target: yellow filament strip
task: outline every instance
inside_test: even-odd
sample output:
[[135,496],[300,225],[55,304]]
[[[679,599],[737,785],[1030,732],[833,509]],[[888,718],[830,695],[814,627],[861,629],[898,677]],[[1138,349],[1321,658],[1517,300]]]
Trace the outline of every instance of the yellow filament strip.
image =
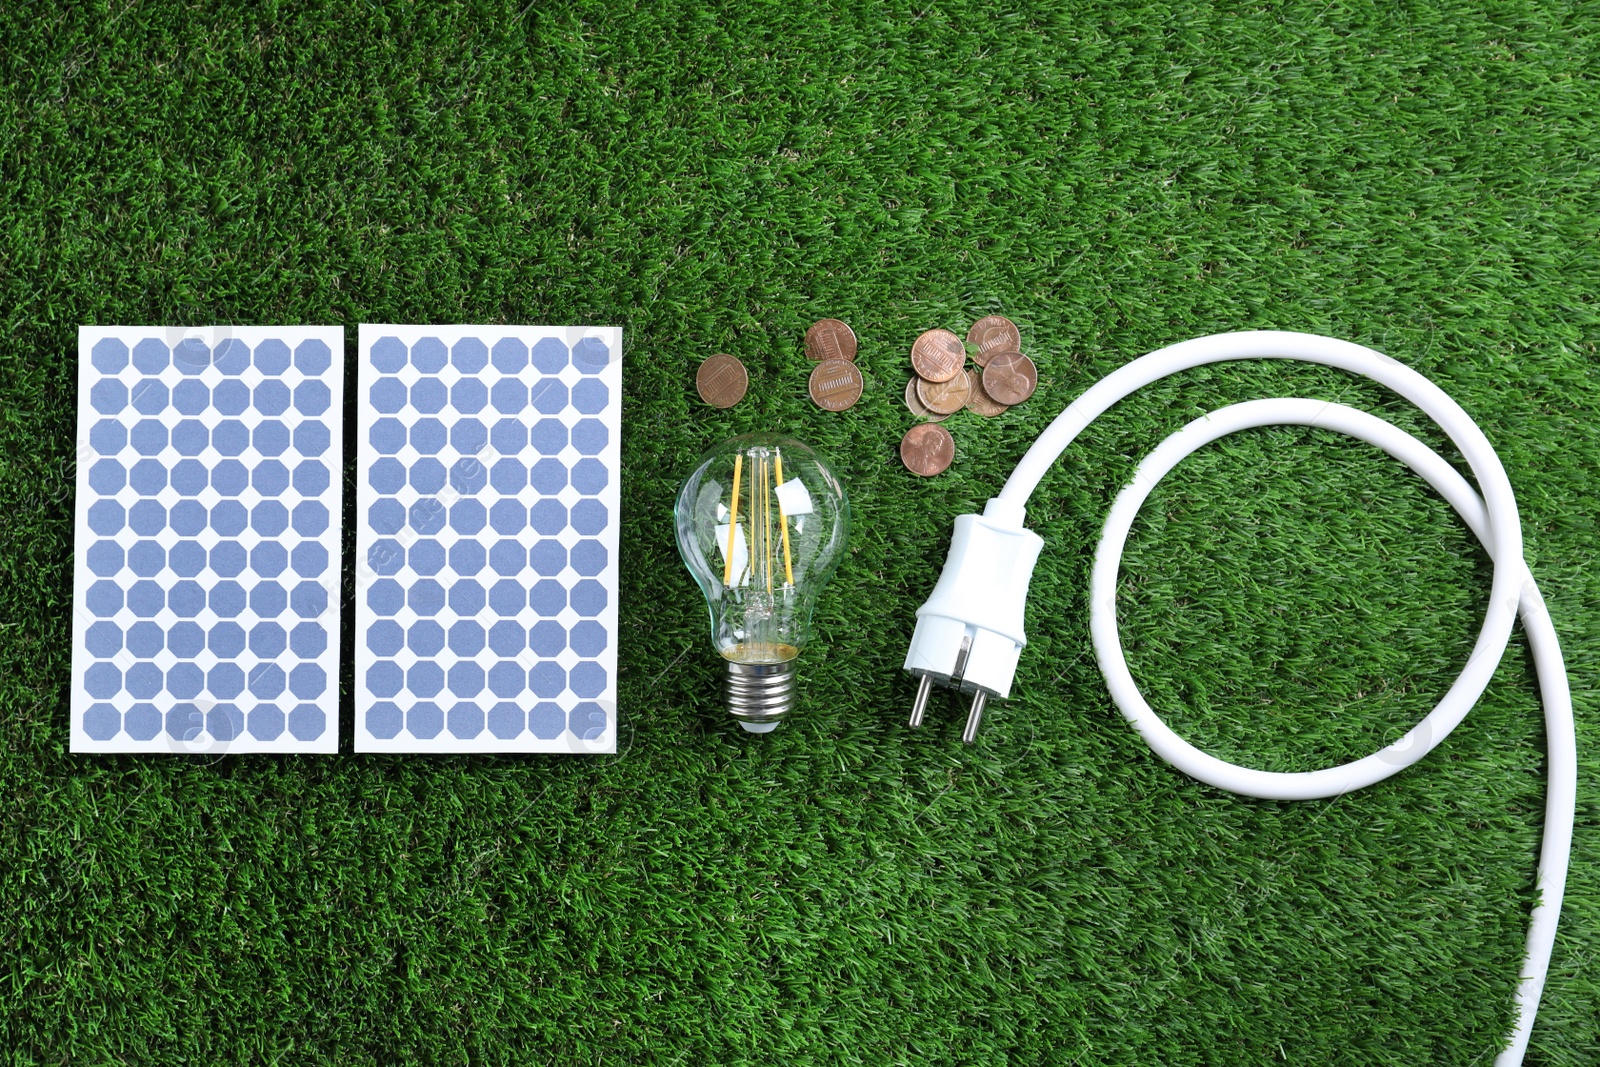
[[767,592],[772,595],[773,550],[770,529],[771,499],[770,488],[770,472],[766,458],[763,456],[761,466],[762,498],[762,518],[764,553],[766,564]]
[[[785,566],[786,584],[790,586],[794,584],[787,522],[780,496],[778,502]],[[781,463],[781,453],[775,452],[775,468],[776,484],[780,487],[783,483]]]
[[725,567],[724,584],[731,587],[733,583],[733,574],[734,552],[738,527],[738,515],[739,493],[743,459],[742,453],[736,453],[732,492],[732,511],[730,516],[728,544],[725,559]]

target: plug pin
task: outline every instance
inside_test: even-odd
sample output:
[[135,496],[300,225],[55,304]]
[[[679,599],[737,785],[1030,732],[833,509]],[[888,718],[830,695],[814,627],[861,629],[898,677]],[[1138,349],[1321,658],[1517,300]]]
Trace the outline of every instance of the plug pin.
[[980,689],[974,695],[966,725],[963,731],[962,738],[963,742],[970,744],[975,741],[988,694]]
[[931,675],[923,674],[920,679],[909,721],[909,726],[913,728],[921,727],[931,692],[933,680]]

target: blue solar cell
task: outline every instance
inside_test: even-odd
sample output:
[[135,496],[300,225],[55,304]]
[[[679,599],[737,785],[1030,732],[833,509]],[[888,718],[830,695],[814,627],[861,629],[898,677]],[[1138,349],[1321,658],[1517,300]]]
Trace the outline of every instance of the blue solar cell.
[[399,652],[404,642],[404,632],[398,623],[391,619],[379,619],[367,628],[367,648],[377,656],[393,656]]
[[473,698],[483,691],[485,683],[485,673],[482,667],[471,660],[460,660],[453,664],[447,672],[447,685],[451,693],[461,698]]
[[287,649],[288,635],[284,628],[276,622],[259,622],[250,630],[248,638],[250,651],[262,659],[275,659]]
[[103,419],[96,422],[90,432],[90,447],[96,454],[103,456],[114,456],[127,445],[127,430],[121,423],[113,419]]
[[451,469],[449,481],[453,489],[464,495],[472,495],[481,491],[487,483],[487,468],[476,457],[467,457],[456,460]]
[[567,716],[557,703],[545,701],[537,704],[528,712],[528,731],[538,738],[544,740],[551,740],[559,737],[566,729]]
[[[492,527],[497,533],[507,536],[514,536],[528,525],[528,510],[516,499],[503,499],[495,502],[489,510],[489,520]],[[551,501],[559,507],[559,502]]]
[[436,458],[430,456],[419,459],[411,468],[409,474],[410,485],[420,494],[429,495],[438,493],[444,486],[446,479],[446,471],[443,463]]
[[374,461],[368,473],[368,484],[379,494],[395,494],[404,486],[406,479],[406,468],[397,458],[385,457]]
[[527,647],[527,632],[516,620],[504,619],[494,623],[488,630],[488,646],[498,656],[515,656]]
[[112,704],[102,702],[94,704],[85,712],[82,720],[84,732],[93,739],[103,741],[111,740],[122,728],[122,716]]
[[594,579],[583,579],[574,584],[569,595],[570,606],[582,617],[595,617],[603,612],[608,602],[608,595],[604,586]]
[[495,343],[492,352],[492,358],[495,368],[505,374],[514,375],[529,365],[529,348],[522,342],[514,338],[502,338]]
[[450,356],[451,364],[464,374],[475,374],[485,368],[488,358],[488,349],[482,341],[474,336],[458,340],[451,350]]
[[207,673],[207,691],[214,697],[225,700],[237,697],[245,690],[245,676],[243,668],[239,664],[229,661],[214,664]]
[[95,411],[108,415],[115,414],[125,409],[128,404],[128,390],[119,380],[106,378],[97,382],[90,388],[90,402]]
[[214,506],[209,513],[209,524],[214,531],[224,537],[236,537],[245,529],[249,522],[249,511],[239,500],[223,500]]
[[571,393],[571,404],[579,413],[591,415],[602,413],[609,401],[609,391],[604,382],[595,378],[585,378],[573,386]]
[[581,535],[592,536],[600,534],[605,528],[607,523],[607,510],[601,502],[595,499],[585,499],[577,502],[571,509],[570,522],[573,529]]
[[515,616],[527,602],[527,590],[522,584],[512,579],[502,579],[491,586],[488,596],[488,606],[495,614],[503,616]]
[[132,354],[132,361],[136,370],[143,374],[152,375],[158,374],[170,364],[171,351],[166,344],[156,338],[147,338],[135,343]]
[[287,490],[290,479],[289,470],[282,462],[275,459],[267,459],[258,463],[250,473],[250,484],[264,496],[279,496]]
[[429,535],[438,533],[444,528],[447,517],[447,510],[444,504],[434,497],[423,497],[412,504],[408,512],[408,522],[411,528],[421,535]]
[[162,716],[152,703],[135,703],[127,712],[124,717],[123,727],[130,737],[137,741],[149,741],[159,735],[163,727]]
[[424,374],[433,374],[444,368],[448,355],[447,348],[442,341],[434,337],[424,337],[411,345],[411,364]]
[[474,535],[481,531],[487,523],[487,508],[477,499],[467,498],[457,501],[449,510],[449,521],[451,528],[461,534],[469,536]]
[[565,670],[553,660],[541,660],[528,670],[528,688],[537,696],[543,698],[557,698],[567,687],[567,675]]
[[216,704],[204,713],[207,732],[217,741],[230,741],[238,737],[244,730],[244,715],[236,705],[230,702]]
[[476,378],[464,378],[451,387],[449,396],[450,404],[460,415],[471,415],[479,413],[488,405],[488,389],[484,382]]
[[159,460],[147,458],[136,461],[129,472],[129,483],[141,496],[153,496],[166,487],[168,476],[166,466]]
[[300,382],[294,389],[294,407],[305,416],[318,416],[327,412],[331,403],[331,389],[320,380],[313,379]]
[[223,621],[217,623],[210,628],[206,636],[208,649],[219,658],[227,659],[238,656],[244,651],[246,643],[246,634],[242,626],[233,621]]
[[490,404],[497,411],[503,414],[516,414],[525,409],[529,402],[529,389],[515,378],[504,378],[494,384],[490,390]]
[[374,342],[370,350],[372,364],[378,371],[388,374],[396,373],[404,367],[408,356],[407,349],[404,343],[393,337],[383,337]]
[[130,444],[139,455],[155,457],[165,448],[168,442],[168,430],[160,421],[146,418],[137,422],[130,431]]
[[541,535],[550,536],[558,534],[566,527],[568,519],[567,509],[558,499],[545,498],[536,502],[529,511],[528,524]]
[[567,590],[556,580],[546,578],[534,584],[528,596],[529,605],[540,617],[554,617],[567,606]]
[[472,540],[461,540],[449,548],[448,559],[450,568],[457,576],[468,577],[476,575],[485,567],[487,559],[485,547],[480,543]]
[[398,414],[403,410],[407,402],[407,390],[400,378],[384,377],[374,382],[369,391],[370,404],[373,410],[385,414]]
[[545,378],[532,388],[531,394],[533,408],[543,414],[558,414],[568,407],[568,390],[560,380],[555,378]]
[[214,427],[211,434],[211,445],[222,456],[239,456],[250,446],[250,432],[243,422],[232,419],[225,419]]
[[586,701],[575,706],[568,716],[568,729],[576,736],[585,740],[593,740],[603,735],[607,726],[608,717],[604,709],[597,703]]
[[308,458],[320,456],[327,451],[331,444],[331,432],[325,423],[307,420],[298,425],[293,432],[293,443],[295,451],[303,457]]
[[274,578],[282,574],[288,564],[288,553],[283,544],[277,541],[261,541],[250,552],[250,567],[258,576]]
[[560,542],[553,539],[542,539],[534,544],[529,553],[530,565],[540,576],[553,577],[557,576],[566,568],[568,557],[567,550]]
[[530,436],[532,445],[541,455],[554,456],[567,446],[569,436],[566,426],[556,418],[542,419],[533,426]]
[[606,648],[608,641],[605,629],[600,623],[591,619],[587,619],[574,624],[569,633],[569,645],[576,654],[586,657],[596,657]]
[[[475,616],[485,608],[486,594],[483,584],[474,579],[460,579],[451,585],[449,592],[449,603],[452,611],[459,616],[466,617]],[[437,606],[432,607],[427,613],[434,614],[443,606],[441,601]]]
[[611,356],[609,347],[599,338],[590,337],[579,340],[573,347],[573,365],[586,374],[594,374],[604,369],[610,361]]
[[220,383],[212,392],[211,403],[220,414],[231,416],[241,415],[250,408],[251,396],[250,390],[244,382],[238,379],[229,379]]
[[368,669],[366,677],[367,688],[375,695],[381,697],[393,697],[399,693],[404,683],[404,676],[400,666],[392,661],[383,660],[373,663]]
[[205,529],[209,521],[209,515],[205,507],[198,500],[186,499],[177,502],[170,511],[168,518],[169,526],[177,533],[186,537],[195,536]]
[[397,736],[403,725],[403,715],[398,706],[391,701],[378,701],[368,711],[366,717],[366,728],[374,737],[387,740]]
[[131,404],[136,411],[145,414],[158,414],[169,406],[169,393],[166,386],[158,379],[143,379],[134,385],[131,391]]
[[577,664],[569,674],[569,686],[578,697],[589,698],[599,697],[604,691],[606,683],[606,672],[597,662],[586,660]]
[[419,701],[406,712],[406,730],[416,738],[426,740],[437,736],[443,728],[443,713],[439,706],[431,701]]
[[448,634],[448,644],[452,652],[459,656],[469,657],[474,656],[485,647],[485,630],[479,623],[469,620],[460,620],[451,625]]
[[[288,715],[288,726],[291,733],[298,741],[310,741],[320,737],[326,729],[326,713],[314,703],[299,703]],[[316,681],[314,687],[308,684],[306,696],[320,696],[325,685],[325,679]],[[297,668],[295,674],[301,673],[301,668]],[[291,678],[291,689],[293,689],[293,678]]]
[[85,639],[85,649],[93,656],[103,658],[114,657],[123,647],[123,631],[115,623],[105,620],[98,620],[87,627]]
[[287,674],[280,665],[270,662],[263,662],[251,667],[247,677],[247,683],[250,693],[258,698],[271,699],[277,697],[285,690],[287,683]]
[[205,688],[205,675],[199,666],[192,662],[178,662],[167,671],[165,684],[168,692],[178,699],[191,700],[199,696]]
[[419,657],[436,656],[445,646],[445,632],[440,623],[431,618],[423,618],[412,625],[406,635],[407,646]]
[[[180,610],[177,604],[172,605],[174,612],[183,617],[193,617],[199,614],[200,607],[204,605],[208,598],[211,611],[220,618],[235,618],[243,612],[247,603],[247,596],[243,587],[236,581],[230,579],[217,582],[207,593],[202,595],[200,604],[194,604],[187,600],[184,606],[188,610]],[[196,583],[195,590],[200,589]],[[178,590],[175,585],[174,594]]]
[[155,577],[165,568],[167,561],[165,549],[156,540],[141,540],[134,543],[127,553],[126,564],[135,575],[141,577]]
[[568,476],[567,468],[560,460],[553,458],[544,458],[535,463],[531,470],[530,481],[534,489],[545,495],[554,495],[567,486]]
[[114,375],[127,366],[129,361],[129,350],[125,343],[115,338],[104,338],[94,344],[91,355],[91,362],[95,369],[107,375]]
[[527,561],[527,551],[519,542],[509,539],[502,539],[495,542],[489,551],[489,565],[498,574],[506,576],[516,575],[525,568]]
[[430,416],[418,419],[411,427],[409,440],[412,446],[420,455],[433,455],[441,451],[447,444],[447,431],[439,419]]
[[198,655],[205,646],[206,632],[196,623],[188,621],[180,621],[172,625],[166,632],[167,649],[175,656],[183,658],[191,658]]
[[211,402],[210,390],[200,379],[186,378],[173,388],[171,398],[173,408],[183,415],[199,415],[209,407]]
[[139,621],[128,627],[125,638],[125,645],[129,653],[142,659],[153,659],[165,646],[165,632],[156,622],[146,621]]
[[209,432],[203,423],[196,419],[186,419],[178,422],[172,430],[171,439],[172,447],[184,456],[199,456],[209,444]]
[[546,619],[537,623],[529,630],[528,647],[539,656],[554,657],[566,648],[567,640],[565,628],[554,620]]
[[320,542],[308,540],[300,543],[291,551],[291,566],[297,575],[310,578],[319,577],[326,573],[330,562],[330,556],[328,551]]
[[211,364],[212,356],[211,347],[198,338],[185,338],[172,348],[172,363],[183,373],[187,375],[198,374]]
[[211,485],[221,495],[225,497],[237,496],[243,492],[250,483],[250,473],[240,461],[235,459],[225,459],[218,462],[211,472]]
[[416,580],[407,592],[407,604],[418,616],[429,616],[437,614],[442,608],[445,602],[445,592],[443,586],[436,580],[429,577]]
[[429,376],[418,379],[412,386],[410,392],[410,403],[417,412],[425,414],[436,414],[443,410],[448,401],[448,391],[441,379]]
[[114,663],[98,661],[88,667],[84,676],[84,689],[92,697],[99,699],[110,699],[122,690],[122,673]]
[[373,572],[380,575],[390,575],[397,574],[405,564],[405,551],[398,541],[392,538],[381,538],[373,543],[368,549],[367,562]]
[[571,443],[582,455],[597,455],[604,449],[609,439],[609,435],[605,425],[598,420],[590,418],[578,420],[571,433]]
[[592,540],[580,540],[573,548],[570,554],[571,565],[581,576],[594,577],[601,573],[607,565],[607,553],[605,548],[600,542]]
[[167,523],[167,510],[156,499],[142,498],[133,504],[128,513],[128,525],[134,532],[147,537],[152,537],[162,532]]
[[205,730],[204,714],[196,705],[186,702],[177,703],[167,712],[165,724],[166,731],[172,738],[185,741],[193,740]]
[[171,487],[183,496],[196,496],[209,485],[209,473],[204,464],[195,459],[182,459],[173,465],[170,477]]
[[113,577],[123,568],[125,561],[125,551],[113,540],[96,540],[86,554],[86,564],[92,573],[100,577]]
[[406,672],[406,689],[416,696],[426,698],[437,696],[444,687],[444,670],[438,663],[430,660],[422,660],[411,665]]
[[290,366],[290,351],[287,344],[278,339],[270,339],[259,344],[255,349],[254,358],[256,366],[264,375],[275,376],[283,374]]
[[[290,406],[291,396],[289,387],[282,380],[274,378],[263,381],[256,386],[253,396],[253,405],[257,411],[266,416],[279,416],[284,414]],[[221,392],[223,386],[219,386],[213,394]]]
[[291,432],[283,422],[267,419],[258,424],[252,434],[252,440],[256,449],[264,456],[281,456],[288,450],[291,443]]
[[484,713],[476,704],[463,701],[455,704],[449,712],[448,723],[450,733],[460,740],[470,740],[482,732],[484,724]]
[[[127,608],[138,618],[155,618],[166,604],[167,594],[154,580],[138,580],[130,586],[127,593]],[[190,601],[185,594],[189,593],[187,587],[179,599],[179,605],[188,605]],[[193,586],[197,584],[189,581],[188,585]]]
[[119,532],[126,525],[126,513],[122,506],[114,500],[104,499],[96,502],[90,506],[87,517],[88,525],[94,533],[109,537]]
[[257,703],[246,715],[246,726],[251,736],[262,741],[273,741],[283,734],[285,715],[277,705],[269,703]]
[[227,338],[218,342],[213,353],[213,363],[221,373],[229,376],[240,374],[249,367],[251,354],[249,345],[237,338]]
[[515,703],[508,701],[499,701],[487,713],[487,729],[498,739],[509,740],[519,736],[525,729],[526,715]]
[[395,498],[382,498],[373,503],[369,511],[369,524],[374,531],[381,534],[398,534],[405,525],[406,515],[404,507]]
[[115,459],[102,459],[94,463],[90,468],[88,474],[89,488],[98,494],[111,495],[119,491],[127,482],[127,469]]
[[303,496],[321,496],[330,486],[330,475],[328,467],[321,461],[309,459],[298,464],[293,471],[293,483],[295,490]]
[[529,444],[529,429],[518,419],[501,419],[495,423],[490,432],[490,443],[495,453],[502,456],[516,456]]
[[282,585],[275,581],[265,580],[260,582],[250,590],[249,599],[250,609],[261,619],[274,618],[283,613],[287,607],[287,594]]
[[489,440],[489,432],[484,422],[474,418],[460,418],[450,429],[450,444],[463,457],[474,457],[486,448]]
[[513,496],[528,485],[528,468],[518,460],[508,458],[496,461],[490,468],[489,481],[490,486],[499,493]]
[[310,622],[303,622],[296,625],[290,632],[290,649],[293,654],[303,659],[316,658],[324,652],[328,644],[328,629],[322,624]]
[[532,354],[533,365],[544,375],[556,375],[567,366],[569,358],[567,346],[557,338],[543,338],[535,344]]
[[317,500],[306,500],[296,505],[292,513],[292,524],[295,531],[304,537],[315,537],[327,530],[330,520],[328,508]]
[[307,376],[321,377],[331,366],[331,351],[328,345],[321,340],[312,338],[301,342],[294,350],[294,363],[297,369]]
[[411,547],[408,553],[408,564],[417,575],[430,576],[438,574],[446,565],[446,551],[438,541],[430,539],[419,539]]
[[235,541],[223,541],[218,543],[210,550],[209,565],[216,574],[223,577],[235,577],[242,573],[248,564],[248,555],[243,545]]

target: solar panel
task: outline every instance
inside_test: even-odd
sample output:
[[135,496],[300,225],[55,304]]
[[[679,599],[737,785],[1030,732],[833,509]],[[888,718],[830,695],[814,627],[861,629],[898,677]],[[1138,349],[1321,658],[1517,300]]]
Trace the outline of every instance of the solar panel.
[[615,751],[617,571],[622,337],[618,328],[364,325],[360,326],[356,651],[356,750],[439,752],[493,751],[606,752]]
[[339,327],[229,327],[185,328],[84,326],[79,335],[79,411],[71,747],[74,752],[335,752],[338,739],[337,682],[342,431],[343,335]]

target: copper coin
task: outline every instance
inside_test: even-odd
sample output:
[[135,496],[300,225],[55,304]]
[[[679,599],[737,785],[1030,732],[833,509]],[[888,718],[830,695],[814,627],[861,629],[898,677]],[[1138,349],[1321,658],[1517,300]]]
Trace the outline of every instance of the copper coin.
[[965,408],[985,417],[994,417],[1008,410],[1007,405],[1000,404],[985,392],[981,374],[973,374],[969,372],[972,382],[972,388]]
[[943,421],[949,415],[932,412],[920,399],[917,388],[919,382],[924,381],[918,377],[913,377],[908,381],[905,392],[905,402],[908,409],[915,416],[934,422]]
[[930,382],[924,379],[919,380],[916,386],[918,397],[928,409],[938,414],[947,415],[959,410],[966,404],[971,392],[971,380],[967,371],[963,369],[946,382]]
[[1021,346],[1020,332],[1012,322],[1003,316],[993,315],[979,319],[968,331],[967,342],[978,347],[974,360],[981,366],[986,366],[993,354],[1005,351],[1019,351]]
[[726,354],[715,354],[705,360],[699,368],[696,379],[697,390],[702,400],[710,406],[724,409],[733,406],[745,396],[748,386],[748,377],[745,367],[736,357]]
[[935,329],[923,332],[912,345],[911,359],[915,372],[921,377],[931,382],[942,382],[950,380],[963,368],[966,357],[964,345],[956,335],[944,329]]
[[862,394],[864,382],[861,372],[854,363],[840,359],[830,359],[819,362],[810,375],[808,389],[811,397],[818,406],[830,411],[842,411],[854,405]]
[[807,357],[816,361],[831,359],[854,361],[858,350],[857,339],[850,326],[838,319],[825,318],[812,325],[805,334],[805,346]]
[[912,427],[904,436],[900,445],[901,457],[908,470],[917,475],[926,477],[938,474],[947,469],[954,457],[954,441],[948,430],[939,424],[924,423]]
[[1037,369],[1030,359],[1018,352],[997,352],[991,358],[984,370],[982,380],[984,391],[995,401],[1009,406],[1021,403],[1032,395],[1037,385]]

